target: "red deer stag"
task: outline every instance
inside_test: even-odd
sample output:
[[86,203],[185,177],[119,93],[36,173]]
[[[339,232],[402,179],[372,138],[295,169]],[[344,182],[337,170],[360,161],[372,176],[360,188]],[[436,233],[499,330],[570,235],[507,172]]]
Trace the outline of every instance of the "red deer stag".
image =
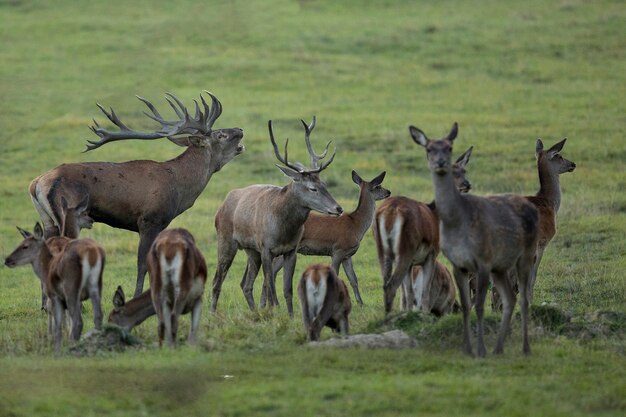
[[120,129],[116,132],[105,130],[94,121],[93,132],[101,138],[97,141],[88,141],[87,152],[110,142],[128,139],[152,140],[166,137],[178,145],[188,148],[176,158],[163,162],[147,160],[137,160],[120,163],[94,162],[63,164],[33,180],[29,189],[34,204],[44,223],[46,237],[60,234],[60,197],[64,196],[71,205],[76,205],[86,194],[89,198],[87,213],[97,222],[139,233],[140,237],[137,260],[137,279],[134,296],[139,296],[142,292],[146,267],[146,255],[154,239],[177,216],[192,206],[212,176],[237,155],[244,151],[244,147],[240,142],[243,137],[243,130],[239,128],[212,129],[213,124],[221,114],[222,106],[215,96],[207,92],[211,96],[212,104],[210,108],[201,94],[202,110],[196,101],[195,116],[191,116],[185,106],[173,95],[168,93],[166,99],[178,116],[178,120],[165,120],[154,106],[144,98],[138,97],[148,107],[152,114],[144,113],[162,126],[159,130],[150,133],[131,130],[121,121],[113,110],[107,112],[102,106],[98,106],[112,123]]
[[37,223],[32,234],[18,227],[20,232],[24,239],[5,261],[5,266],[14,267],[30,263],[41,280],[48,299],[49,330],[55,341],[55,351],[60,353],[64,311],[68,309],[72,323],[71,339],[77,341],[80,337],[83,325],[81,314],[81,302],[90,297],[93,308],[95,329],[100,329],[102,322],[101,298],[102,280],[102,274],[105,263],[105,253],[103,248],[91,239],[70,239],[66,237],[51,237],[44,241],[43,228]]
[[316,264],[308,267],[304,272],[298,286],[298,293],[301,305],[303,321],[308,340],[313,341],[319,340],[321,331],[324,326],[330,327],[334,331],[340,332],[341,336],[346,336],[349,331],[348,317],[351,310],[351,303],[349,294],[346,284],[338,278],[334,269],[327,265]]
[[[436,260],[429,291],[429,302],[425,310],[437,316],[441,316],[453,312],[456,306],[456,294],[454,281],[451,274],[445,266]],[[411,275],[414,294],[418,294],[422,291],[423,273],[423,268],[419,265],[412,266]],[[417,299],[413,302],[417,305]]]
[[425,148],[435,192],[435,200],[440,222],[441,249],[453,266],[455,280],[459,289],[464,322],[463,335],[465,353],[472,355],[469,316],[471,305],[469,295],[468,273],[477,273],[477,289],[475,303],[478,322],[477,331],[477,351],[479,356],[484,357],[486,353],[483,326],[484,305],[490,274],[503,300],[503,315],[494,353],[502,353],[516,298],[509,284],[508,273],[515,268],[519,280],[523,339],[523,353],[530,354],[528,334],[529,304],[527,286],[530,276],[538,240],[538,213],[536,207],[521,195],[503,195],[483,197],[460,193],[455,184],[451,167],[452,149],[458,130],[456,122],[447,137],[439,140],[431,140],[418,128],[410,126],[410,133],[414,141]]
[[[364,181],[353,169],[352,174],[352,180],[360,189],[358,204],[355,210],[350,213],[344,213],[338,217],[319,214],[314,212],[310,213],[304,225],[304,230],[302,238],[298,246],[298,253],[306,255],[328,256],[332,258],[331,266],[338,272],[341,264],[352,287],[357,303],[362,306],[363,302],[358,287],[358,280],[353,267],[352,258],[358,250],[362,239],[372,223],[376,206],[376,201],[389,197],[390,191],[380,186],[385,176],[385,171],[370,181]],[[282,266],[282,260],[279,259],[275,266],[275,274]]]
[[218,239],[218,264],[213,283],[213,291],[211,309],[215,313],[222,285],[238,249],[244,249],[248,256],[246,273],[242,282],[242,288],[250,309],[255,308],[252,289],[254,281],[261,265],[264,273],[264,288],[270,305],[278,305],[274,282],[273,260],[278,256],[284,256],[284,294],[289,314],[293,317],[292,294],[292,279],[296,262],[296,250],[302,236],[304,224],[311,210],[333,215],[340,215],[343,210],[329,193],[320,178],[320,172],[327,168],[334,159],[335,152],[328,161],[319,165],[319,161],[326,156],[330,141],[321,156],[314,153],[310,143],[310,133],[315,121],[309,126],[305,126],[305,141],[311,157],[312,168],[306,171],[300,163],[289,163],[287,151],[288,139],[285,145],[285,156],[281,156],[273,134],[271,119],[268,124],[270,138],[276,157],[284,166],[277,165],[281,171],[293,180],[288,185],[281,187],[270,185],[255,185],[230,191],[215,217],[215,223]]
[[108,322],[116,325],[128,331],[139,325],[148,318],[156,313],[152,300],[151,291],[149,290],[144,291],[139,297],[126,301],[124,292],[121,286],[118,286],[113,298],[113,310],[109,313]]
[[158,328],[159,346],[162,346],[164,337],[169,346],[174,346],[178,328],[178,321],[181,314],[191,313],[191,323],[188,343],[194,343],[201,315],[202,298],[207,277],[207,267],[203,256],[196,246],[193,236],[186,229],[176,228],[162,231],[153,242],[148,255],[148,267],[151,296],[158,319]]
[[[390,313],[398,287],[402,287],[402,297],[401,304],[403,309],[410,309],[414,307],[430,312],[429,289],[434,271],[435,260],[439,252],[439,220],[434,202],[427,204],[402,196],[388,198],[377,210],[372,229],[376,245],[383,281],[385,312]],[[465,177],[465,167],[471,156],[471,146],[455,163],[452,168],[455,185],[462,193],[470,191],[471,184]],[[419,280],[412,286],[409,276],[414,265],[421,265],[424,268]]]
[[[526,198],[537,207],[539,214],[539,234],[537,250],[529,284],[529,301],[532,302],[534,286],[539,266],[546,248],[556,233],[557,213],[560,207],[561,196],[560,181],[560,174],[574,171],[576,167],[575,163],[564,158],[560,154],[567,140],[566,138],[546,150],[541,139],[537,139],[535,153],[537,164],[540,189],[534,196],[526,196]],[[502,309],[502,304],[497,292],[492,290],[492,308],[498,311]],[[518,290],[515,276],[511,275],[510,283],[516,294]]]

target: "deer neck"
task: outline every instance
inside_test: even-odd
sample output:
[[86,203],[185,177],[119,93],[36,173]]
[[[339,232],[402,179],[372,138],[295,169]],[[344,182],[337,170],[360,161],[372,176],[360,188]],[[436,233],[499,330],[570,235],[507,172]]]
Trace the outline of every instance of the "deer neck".
[[548,166],[541,160],[538,164],[538,172],[540,185],[540,189],[536,196],[544,199],[552,205],[557,212],[560,206],[561,197],[560,182],[559,175],[551,172]]
[[47,277],[48,272],[52,258],[52,255],[47,247],[44,242],[36,260],[32,261],[32,268],[34,272],[43,283]]
[[138,297],[132,299],[127,302],[124,307],[124,311],[123,315],[124,319],[123,328],[131,329],[140,324],[149,317],[155,314],[155,311],[151,296],[150,290],[147,290]]
[[366,186],[361,186],[358,205],[354,211],[348,215],[356,223],[359,236],[362,238],[370,226],[373,220],[376,206],[374,197],[367,191]]
[[463,218],[462,214],[463,202],[460,193],[456,187],[452,174],[449,172],[443,175],[432,173],[433,182],[435,194],[435,198],[434,202],[436,207],[436,211],[441,221],[449,225],[459,224]]
[[285,226],[292,226],[288,228],[298,228],[303,226],[311,210],[294,189],[293,183],[290,183],[281,190],[280,198],[275,200],[278,208],[283,214],[283,221]]
[[210,179],[213,173],[220,169],[217,162],[212,157],[212,153],[209,149],[201,147],[190,146],[181,154],[175,158],[164,162],[165,169],[170,171],[176,179],[177,183],[177,187],[181,192],[182,197],[181,202],[181,206],[188,207],[194,203],[199,194],[203,191]]

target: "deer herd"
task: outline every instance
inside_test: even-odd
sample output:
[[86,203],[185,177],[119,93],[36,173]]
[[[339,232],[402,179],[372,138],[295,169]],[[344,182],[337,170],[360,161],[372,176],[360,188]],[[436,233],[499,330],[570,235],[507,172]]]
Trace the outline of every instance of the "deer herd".
[[[264,275],[259,306],[277,306],[276,275],[283,268],[283,293],[289,316],[293,317],[293,278],[298,254],[331,257],[330,264],[312,264],[305,269],[297,288],[307,339],[318,340],[324,325],[347,336],[352,305],[347,285],[337,276],[342,265],[358,304],[363,304],[352,259],[371,225],[382,276],[384,312],[391,312],[397,290],[401,289],[401,308],[407,310],[417,309],[437,315],[462,310],[464,353],[474,354],[470,340],[470,310],[474,305],[477,317],[477,355],[485,356],[483,321],[485,298],[492,282],[492,309],[503,312],[494,353],[501,353],[519,292],[524,353],[530,353],[528,334],[529,309],[537,273],[545,248],[556,233],[556,216],[561,200],[559,174],[573,171],[577,166],[560,155],[565,139],[546,150],[539,139],[535,150],[540,186],[538,194],[531,196],[513,195],[476,196],[470,193],[471,185],[464,175],[473,148],[453,160],[453,147],[459,129],[456,122],[447,136],[436,141],[414,126],[408,127],[411,138],[425,149],[435,193],[434,201],[426,204],[404,196],[393,196],[382,186],[384,171],[368,182],[352,170],[352,180],[360,189],[357,208],[348,214],[332,197],[320,175],[334,161],[335,151],[327,158],[330,141],[319,155],[314,151],[310,137],[317,119],[308,124],[303,121],[305,145],[311,158],[310,167],[288,159],[288,139],[281,154],[275,138],[271,119],[268,124],[269,138],[281,171],[292,180],[284,187],[258,184],[232,190],[216,212],[217,264],[212,286],[211,313],[216,311],[222,285],[239,249],[248,256],[241,287],[250,310],[257,308],[252,289],[260,269]],[[244,150],[242,128],[212,129],[223,108],[215,95],[205,91],[212,101],[209,106],[202,93],[192,116],[180,99],[169,93],[165,97],[178,119],[165,120],[153,104],[137,96],[148,108],[147,116],[161,125],[155,133],[130,130],[113,111],[97,105],[117,130],[109,132],[95,121],[91,129],[100,139],[88,142],[86,153],[112,141],[131,139],[150,140],[165,138],[186,149],[178,157],[164,162],[137,160],[120,163],[96,162],[63,164],[33,179],[28,192],[41,219],[32,232],[17,228],[24,239],[4,261],[7,267],[31,264],[42,288],[42,308],[48,312],[48,326],[57,353],[61,350],[63,326],[67,309],[73,342],[79,340],[82,330],[81,301],[92,300],[95,329],[102,328],[102,280],[106,257],[104,248],[92,239],[78,237],[82,228],[91,228],[94,221],[139,233],[137,277],[133,298],[127,301],[121,286],[117,287],[108,321],[129,330],[156,313],[159,345],[175,346],[180,314],[192,313],[188,342],[194,342],[199,325],[208,266],[191,233],[183,228],[167,229],[172,220],[191,207],[216,172]],[[452,266],[452,274],[437,258],[441,250]],[[150,280],[150,290],[142,290],[146,271]]]

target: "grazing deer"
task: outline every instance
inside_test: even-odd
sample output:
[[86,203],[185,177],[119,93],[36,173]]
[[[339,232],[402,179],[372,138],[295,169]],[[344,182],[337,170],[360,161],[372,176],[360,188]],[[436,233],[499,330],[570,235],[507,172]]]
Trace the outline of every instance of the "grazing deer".
[[17,227],[24,239],[5,261],[5,266],[14,267],[31,263],[38,276],[41,280],[48,299],[49,331],[54,336],[56,353],[60,352],[64,311],[68,310],[72,322],[71,339],[77,341],[80,337],[83,325],[81,314],[81,302],[90,297],[94,313],[94,327],[100,330],[102,322],[101,298],[102,280],[102,274],[105,263],[105,253],[103,248],[91,239],[70,239],[62,236],[49,238],[44,241],[44,235],[42,227],[37,223],[32,234],[25,230]]
[[158,319],[158,328],[159,346],[162,346],[164,337],[169,346],[174,346],[178,328],[178,319],[181,314],[191,313],[191,324],[188,342],[194,343],[201,315],[202,298],[207,277],[207,267],[203,256],[196,246],[194,238],[186,229],[177,228],[162,231],[153,242],[148,255],[148,271],[150,279],[150,288],[151,296]]
[[[352,174],[352,181],[360,188],[359,200],[356,209],[350,213],[344,213],[338,217],[319,214],[314,212],[310,213],[304,225],[304,230],[302,238],[298,246],[298,253],[306,255],[331,256],[332,260],[331,265],[338,273],[340,265],[342,265],[352,287],[357,303],[362,306],[363,302],[358,287],[358,280],[353,267],[352,258],[358,250],[362,239],[372,222],[376,205],[376,201],[385,199],[390,195],[390,191],[380,186],[387,173],[383,172],[369,182],[363,180],[353,169]],[[275,266],[275,275],[282,267],[282,259],[278,257]]]
[[523,353],[530,354],[528,335],[528,316],[529,304],[527,286],[530,277],[538,239],[538,212],[534,205],[521,195],[502,195],[483,197],[460,193],[455,185],[451,170],[451,161],[453,144],[458,131],[456,122],[447,137],[439,140],[431,140],[418,128],[410,126],[409,130],[414,141],[425,148],[435,192],[435,201],[440,220],[441,249],[453,266],[455,280],[459,289],[464,322],[463,335],[465,353],[472,355],[472,349],[469,337],[470,327],[469,318],[470,308],[468,273],[477,273],[477,290],[475,304],[478,322],[477,331],[477,354],[482,357],[486,354],[483,336],[483,325],[484,305],[490,274],[503,300],[503,315],[494,353],[502,353],[516,298],[509,284],[508,276],[510,269],[515,269],[519,280],[523,338]]
[[338,278],[334,269],[328,265],[316,264],[308,267],[304,272],[298,286],[298,293],[302,309],[302,315],[305,329],[309,341],[318,341],[323,327],[327,326],[345,336],[349,333],[349,327],[348,316],[351,310],[351,301],[347,287],[343,281]]
[[108,322],[116,325],[128,331],[139,325],[148,318],[156,313],[154,305],[152,301],[151,290],[144,291],[139,297],[126,301],[124,292],[121,286],[118,286],[113,298],[113,310],[109,313]]
[[[439,220],[435,203],[425,204],[403,196],[388,198],[376,211],[374,224],[372,228],[377,250],[383,281],[385,312],[390,313],[398,287],[402,287],[402,309],[410,309],[414,307],[430,312],[429,288],[434,272],[435,260],[439,252]],[[465,177],[465,167],[469,161],[472,150],[471,146],[453,165],[452,170],[455,186],[463,193],[470,191],[471,184]],[[409,278],[413,265],[419,265],[423,267],[421,279],[412,284]]]
[[176,158],[163,162],[147,160],[137,160],[120,163],[94,162],[63,164],[34,179],[29,188],[32,200],[44,223],[46,237],[60,234],[61,197],[65,197],[70,205],[76,205],[86,194],[89,198],[87,212],[97,222],[139,233],[140,237],[137,260],[137,277],[135,297],[142,293],[146,266],[146,255],[154,239],[177,216],[191,207],[209,181],[212,175],[245,149],[240,142],[243,137],[243,130],[239,128],[211,129],[214,123],[221,114],[222,106],[215,96],[207,92],[211,97],[213,106],[209,107],[201,94],[202,110],[196,101],[195,116],[191,117],[185,106],[173,95],[168,93],[166,99],[178,116],[178,120],[165,120],[151,103],[144,98],[138,97],[148,107],[152,114],[144,113],[150,118],[158,122],[162,128],[152,133],[133,131],[122,122],[113,110],[107,112],[102,106],[98,106],[112,123],[120,128],[117,132],[105,130],[94,121],[93,132],[100,137],[100,141],[88,141],[87,152],[110,142],[128,139],[152,140],[166,137],[177,145],[188,148]]
[[[429,304],[424,309],[437,316],[441,316],[453,312],[456,306],[456,298],[455,285],[452,276],[446,267],[436,260],[430,285],[429,294]],[[419,294],[422,290],[424,278],[422,265],[414,265],[411,270],[412,283],[415,294]],[[413,303],[419,305],[417,297]]]
[[218,239],[218,264],[213,283],[213,291],[211,309],[215,313],[222,285],[238,249],[244,249],[248,256],[247,270],[241,285],[250,309],[256,309],[252,291],[254,281],[261,265],[264,273],[264,288],[270,305],[278,305],[274,282],[273,260],[278,256],[284,256],[284,286],[283,290],[289,314],[293,318],[292,293],[292,279],[296,262],[296,250],[303,233],[303,226],[311,210],[338,216],[343,210],[327,190],[319,175],[334,160],[335,152],[327,162],[319,165],[319,161],[326,156],[330,141],[321,155],[315,154],[310,143],[310,134],[315,125],[315,116],[312,123],[308,126],[302,121],[305,128],[305,141],[311,158],[312,168],[307,170],[299,163],[292,164],[288,160],[287,148],[288,140],[285,145],[285,156],[281,156],[274,138],[271,119],[268,123],[270,138],[276,157],[284,166],[277,165],[281,171],[293,180],[288,185],[281,187],[270,185],[255,185],[231,191],[216,214],[215,223]]
[[[540,190],[533,196],[526,196],[526,199],[535,205],[539,213],[538,245],[529,283],[529,302],[532,302],[534,286],[538,270],[544,251],[556,233],[556,221],[557,213],[560,207],[561,196],[560,181],[560,174],[574,171],[576,167],[575,163],[564,158],[560,154],[567,139],[565,138],[545,151],[542,140],[537,138],[535,154],[537,162]],[[492,290],[492,309],[501,310],[502,304],[497,292]],[[516,294],[518,289],[516,279],[512,274],[510,284]]]

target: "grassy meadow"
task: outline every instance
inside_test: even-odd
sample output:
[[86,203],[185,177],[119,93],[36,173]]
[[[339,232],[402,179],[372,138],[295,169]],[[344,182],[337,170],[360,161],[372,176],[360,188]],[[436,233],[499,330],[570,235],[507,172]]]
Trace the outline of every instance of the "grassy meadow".
[[[30,229],[39,220],[26,189],[32,179],[62,163],[88,161],[167,160],[182,151],[167,140],[117,142],[83,154],[85,141],[95,137],[87,128],[93,118],[105,121],[95,103],[111,106],[132,129],[154,129],[135,93],[149,99],[165,113],[164,92],[172,91],[189,106],[204,88],[216,94],[225,108],[215,127],[243,127],[246,151],[214,175],[195,205],[171,224],[192,230],[207,261],[211,281],[216,266],[215,212],[230,189],[257,183],[286,184],[288,180],[276,167],[267,132],[267,119],[272,119],[278,141],[290,137],[290,157],[308,162],[300,120],[317,115],[313,144],[333,140],[338,149],[335,161],[322,175],[331,192],[347,211],[356,207],[358,189],[349,178],[352,168],[367,180],[386,170],[384,185],[395,194],[430,202],[434,195],[423,149],[410,140],[407,127],[411,123],[436,138],[446,135],[455,120],[460,124],[455,154],[475,146],[467,174],[477,195],[508,192],[532,194],[539,189],[533,149],[539,136],[547,147],[567,136],[563,156],[577,163],[577,171],[561,175],[562,198],[557,235],[546,251],[535,288],[535,306],[546,302],[578,318],[609,311],[617,317],[605,335],[592,330],[573,333],[533,323],[531,335],[532,356],[522,356],[519,317],[515,317],[503,356],[472,359],[461,354],[461,315],[434,320],[416,314],[399,321],[420,343],[414,350],[327,350],[308,348],[299,318],[289,320],[282,296],[282,280],[278,279],[279,309],[250,313],[238,284],[245,266],[245,254],[239,253],[225,282],[216,315],[211,316],[205,302],[198,345],[159,351],[154,317],[132,332],[145,343],[143,349],[85,357],[72,356],[66,339],[62,356],[55,358],[40,303],[40,287],[30,267],[0,269],[0,416],[195,415],[238,416],[384,416],[415,415],[438,416],[545,416],[622,415],[626,412],[625,308],[626,292],[626,142],[626,9],[621,1],[364,1],[117,1],[97,2],[0,0],[0,257],[5,258],[21,239],[14,226]],[[107,250],[103,295],[105,315],[111,308],[114,289],[121,284],[129,295],[134,289],[138,235],[98,224],[82,233],[99,241]],[[354,261],[365,306],[353,306],[351,333],[383,330],[382,284],[371,232],[367,233]],[[299,256],[295,279],[312,262],[324,259]],[[85,333],[92,327],[92,310],[85,302]],[[186,336],[190,317],[182,318],[181,337]],[[495,335],[487,334],[487,349],[495,347]],[[258,301],[261,277],[254,290]]]

